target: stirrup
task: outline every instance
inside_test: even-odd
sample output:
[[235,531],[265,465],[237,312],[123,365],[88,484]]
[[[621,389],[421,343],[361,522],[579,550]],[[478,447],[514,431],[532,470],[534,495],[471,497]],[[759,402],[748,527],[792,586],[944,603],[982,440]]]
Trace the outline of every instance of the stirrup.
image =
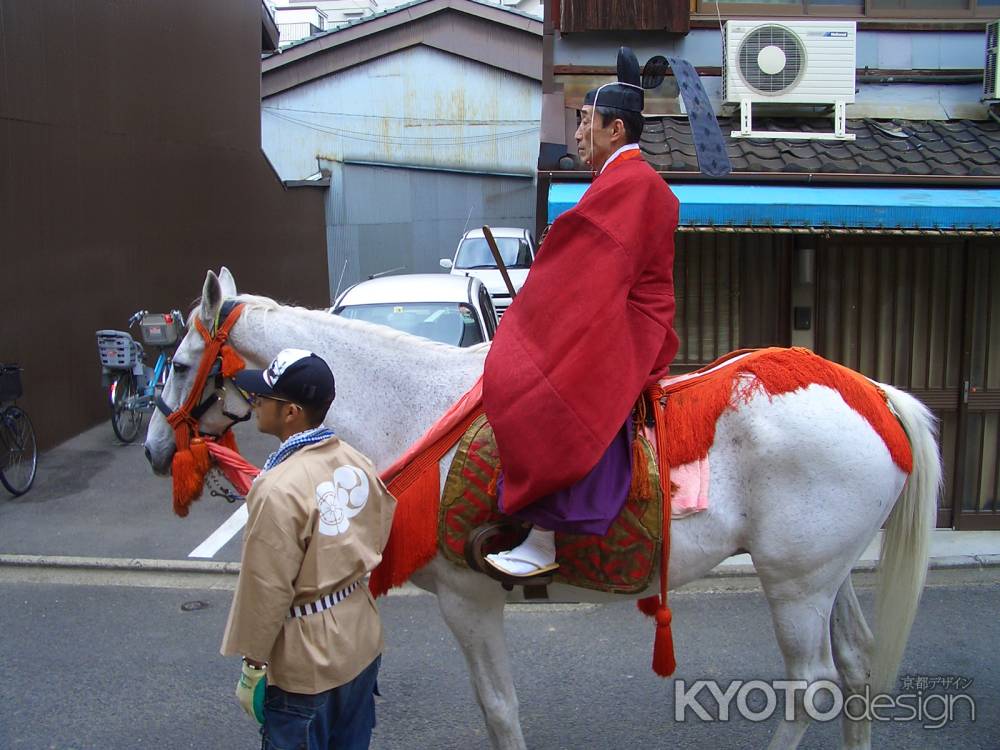
[[496,568],[485,559],[484,546],[497,535],[507,532],[520,536],[525,529],[521,522],[512,520],[484,524],[474,529],[467,538],[464,549],[466,562],[471,569],[484,574],[500,582],[506,590],[510,591],[515,586],[533,587],[538,586],[547,586],[553,582],[553,575],[556,568],[547,569],[543,572],[525,576],[515,576],[504,572]]

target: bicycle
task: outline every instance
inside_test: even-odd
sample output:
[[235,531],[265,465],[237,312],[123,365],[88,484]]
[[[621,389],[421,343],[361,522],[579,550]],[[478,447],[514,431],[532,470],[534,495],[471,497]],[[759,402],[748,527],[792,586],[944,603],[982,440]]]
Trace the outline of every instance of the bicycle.
[[144,415],[155,407],[155,400],[161,393],[167,377],[168,352],[184,335],[183,315],[177,309],[165,314],[151,314],[145,310],[139,310],[128,321],[129,330],[138,323],[143,340],[148,345],[158,347],[159,353],[153,368],[146,365],[144,348],[128,331],[104,330],[96,332],[99,353],[102,366],[102,383],[109,388],[108,394],[111,411],[111,425],[116,436],[122,443],[131,443],[139,433]]
[[37,445],[34,431],[30,420],[25,412],[15,403],[23,394],[21,376],[22,368],[15,364],[0,364],[0,483],[15,496],[20,496],[29,490],[35,478],[37,463]]

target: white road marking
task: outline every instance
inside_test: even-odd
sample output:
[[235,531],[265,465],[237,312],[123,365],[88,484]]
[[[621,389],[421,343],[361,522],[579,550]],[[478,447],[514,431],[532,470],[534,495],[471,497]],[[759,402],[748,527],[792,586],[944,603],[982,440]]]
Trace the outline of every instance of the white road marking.
[[211,558],[245,526],[248,519],[248,513],[245,501],[226,521],[187,556],[191,558]]

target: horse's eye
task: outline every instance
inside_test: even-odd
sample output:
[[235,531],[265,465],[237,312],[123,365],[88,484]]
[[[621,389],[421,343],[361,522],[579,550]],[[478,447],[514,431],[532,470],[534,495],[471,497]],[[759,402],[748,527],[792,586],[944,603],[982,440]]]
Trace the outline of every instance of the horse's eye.
[[189,365],[174,361],[172,365],[173,372],[179,375],[185,374],[190,368]]

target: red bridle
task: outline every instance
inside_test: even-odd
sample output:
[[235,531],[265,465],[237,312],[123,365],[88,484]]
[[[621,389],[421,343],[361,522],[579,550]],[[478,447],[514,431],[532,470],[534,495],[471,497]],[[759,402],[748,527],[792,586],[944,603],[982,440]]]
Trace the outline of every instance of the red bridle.
[[[171,410],[160,397],[156,405],[165,415],[168,423],[173,428],[176,448],[172,463],[174,511],[180,516],[187,516],[189,505],[201,495],[206,473],[211,467],[211,459],[204,441],[217,441],[236,451],[235,439],[230,429],[235,423],[249,419],[250,411],[244,416],[226,415],[233,422],[219,435],[205,434],[200,429],[200,420],[210,407],[224,398],[224,380],[232,377],[245,366],[244,360],[228,343],[229,334],[243,310],[243,303],[237,303],[229,311],[221,325],[211,335],[197,316],[194,320],[195,328],[203,338],[205,345],[191,389],[186,399],[177,409]],[[217,389],[202,401],[202,394],[210,377],[216,377]]]

